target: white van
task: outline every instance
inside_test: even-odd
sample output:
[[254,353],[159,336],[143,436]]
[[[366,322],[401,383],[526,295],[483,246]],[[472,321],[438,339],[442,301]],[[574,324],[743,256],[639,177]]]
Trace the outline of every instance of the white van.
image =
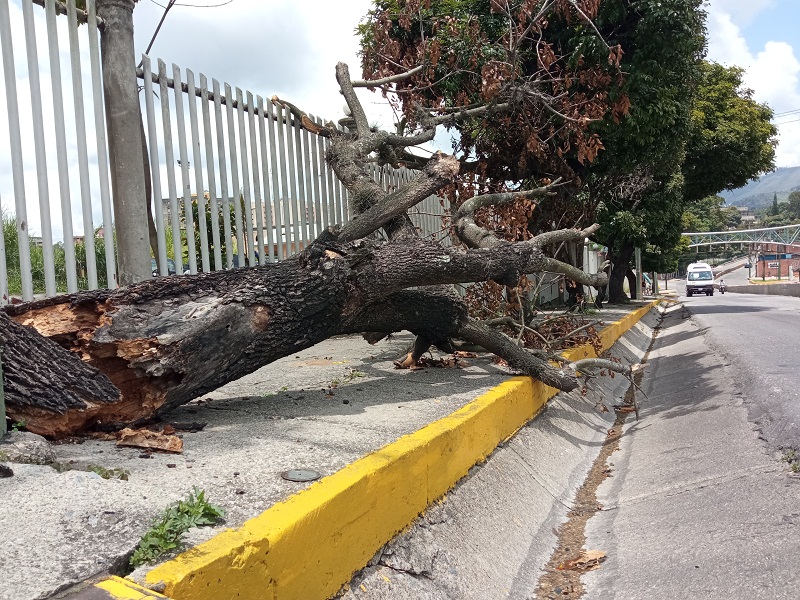
[[692,263],[687,266],[686,283],[686,295],[690,297],[694,294],[704,293],[708,296],[713,296],[714,292],[714,277],[712,267],[706,263]]

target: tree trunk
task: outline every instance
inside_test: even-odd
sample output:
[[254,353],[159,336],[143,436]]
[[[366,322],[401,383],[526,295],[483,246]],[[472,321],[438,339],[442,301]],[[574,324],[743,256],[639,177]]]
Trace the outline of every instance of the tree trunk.
[[624,284],[629,268],[629,264],[634,252],[634,248],[632,245],[623,246],[618,252],[608,254],[613,266],[609,278],[608,288],[609,302],[613,304],[624,303],[630,301],[624,290]]
[[[52,437],[64,437],[99,425],[105,428],[143,422],[252,372],[266,364],[306,348],[339,333],[366,332],[388,333],[405,329],[445,347],[452,336],[476,336],[462,302],[453,295],[407,288],[443,283],[468,282],[541,268],[550,260],[528,243],[508,244],[490,251],[446,249],[425,241],[381,243],[362,240],[347,244],[317,241],[300,255],[265,266],[187,276],[160,277],[113,291],[85,292],[4,308],[12,320],[0,321],[0,331],[6,342],[4,364],[24,382],[25,373],[33,373],[40,362],[48,367],[38,387],[10,386],[6,398],[9,417],[24,422],[30,431]],[[498,339],[490,343],[527,373],[563,390],[575,388],[575,377],[548,366],[545,361],[529,359],[522,350],[509,348]],[[50,354],[31,363],[31,345],[42,345]],[[97,384],[85,387],[81,382],[88,378]]]

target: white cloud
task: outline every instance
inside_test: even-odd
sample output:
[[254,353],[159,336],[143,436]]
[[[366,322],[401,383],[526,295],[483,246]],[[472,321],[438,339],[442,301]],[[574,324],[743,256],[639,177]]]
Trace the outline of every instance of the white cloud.
[[743,26],[751,22],[761,12],[776,5],[776,0],[709,0],[710,7],[709,12],[718,12],[728,14],[733,22],[739,26]]
[[[762,49],[752,48],[740,28],[749,22],[761,11],[776,5],[775,0],[711,0],[708,9],[708,59],[730,66],[736,65],[745,69],[744,84],[752,89],[755,101],[769,104],[776,113],[800,108],[800,67],[795,48],[785,41],[768,41]],[[779,118],[775,120],[779,127],[779,143],[776,153],[776,166],[795,166],[800,164],[800,122],[780,124],[792,118]]]

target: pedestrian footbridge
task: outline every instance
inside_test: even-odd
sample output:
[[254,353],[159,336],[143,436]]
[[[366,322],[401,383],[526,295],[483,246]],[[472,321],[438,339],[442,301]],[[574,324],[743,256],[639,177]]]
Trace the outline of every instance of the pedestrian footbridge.
[[690,239],[690,247],[708,246],[730,244],[780,244],[800,248],[800,224],[786,226],[744,230],[735,230],[715,232],[691,232],[681,234]]

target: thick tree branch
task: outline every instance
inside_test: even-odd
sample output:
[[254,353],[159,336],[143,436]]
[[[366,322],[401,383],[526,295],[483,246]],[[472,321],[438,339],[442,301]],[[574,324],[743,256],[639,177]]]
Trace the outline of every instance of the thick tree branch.
[[350,77],[348,65],[342,62],[336,64],[336,77],[342,93],[349,108],[355,125],[356,133],[359,137],[365,137],[369,132],[369,126],[367,118],[362,105],[356,94]]
[[504,334],[471,319],[459,332],[460,337],[472,343],[479,345],[505,359],[511,367],[535,378],[546,384],[563,391],[571,391],[579,385],[574,371],[554,367],[546,361],[520,347]]
[[338,239],[342,242],[352,241],[363,238],[386,224],[440,189],[452,181],[458,173],[459,163],[454,157],[437,152],[428,162],[424,170],[411,182],[396,192],[387,195],[342,227]]
[[546,257],[543,262],[543,271],[563,274],[580,284],[596,287],[602,287],[608,283],[608,276],[603,270],[608,263],[604,263],[600,268],[600,272],[593,274],[588,274],[578,268],[558,260],[552,258]]
[[605,284],[607,277],[605,273],[590,275],[574,267],[546,257],[539,246],[529,241],[502,244],[494,247],[465,250],[457,248],[442,248],[437,244],[421,240],[406,240],[402,243],[389,243],[377,246],[363,240],[347,247],[346,257],[359,277],[358,288],[371,291],[359,299],[373,302],[397,290],[420,286],[465,283],[479,281],[517,279],[523,274],[544,271],[565,272],[577,281],[586,285],[600,286]]
[[352,81],[352,87],[363,87],[372,88],[407,79],[420,72],[425,68],[425,65],[420,65],[413,68],[406,72],[374,80],[356,80]]
[[554,195],[553,190],[560,185],[560,178],[550,184],[533,189],[476,196],[464,202],[453,215],[453,224],[457,235],[469,248],[491,247],[504,242],[491,231],[479,226],[475,221],[475,213],[478,209],[490,206],[501,206],[514,203],[519,200],[541,196]]

